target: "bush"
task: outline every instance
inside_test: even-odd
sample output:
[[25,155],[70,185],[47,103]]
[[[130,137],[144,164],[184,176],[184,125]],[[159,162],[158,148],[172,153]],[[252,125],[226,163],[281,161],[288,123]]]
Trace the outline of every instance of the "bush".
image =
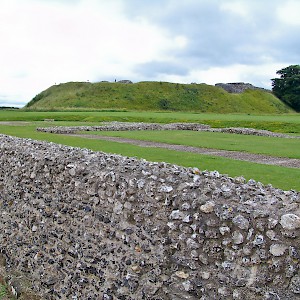
[[166,99],[163,99],[159,100],[159,108],[165,110],[171,109],[170,108],[170,102]]

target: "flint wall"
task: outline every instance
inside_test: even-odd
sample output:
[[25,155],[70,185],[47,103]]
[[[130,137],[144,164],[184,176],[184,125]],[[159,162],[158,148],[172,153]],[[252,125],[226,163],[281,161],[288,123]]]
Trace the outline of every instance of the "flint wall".
[[60,134],[72,134],[81,131],[119,131],[142,130],[185,130],[198,131],[219,132],[237,134],[250,135],[263,136],[285,138],[300,138],[300,136],[296,136],[280,133],[276,133],[266,130],[262,130],[250,128],[211,128],[209,125],[196,123],[174,123],[168,124],[146,123],[140,123],[118,122],[104,122],[99,126],[73,126],[69,127],[65,126],[57,126],[51,127],[37,128],[37,131],[53,133]]
[[236,82],[238,83],[218,83],[214,85],[222,88],[228,92],[231,93],[242,93],[246,90],[248,89],[253,90],[258,90],[270,92],[272,91],[266,89],[254,86],[252,84],[248,83],[240,82]]
[[300,296],[299,246],[300,224],[300,197],[298,192],[279,190],[252,180],[247,182],[242,178],[230,178],[215,172],[207,172],[161,163],[153,163],[142,160],[30,140],[0,135],[0,249],[7,262],[7,268],[14,268],[30,277],[34,290],[42,294],[44,299],[224,299],[295,299]]

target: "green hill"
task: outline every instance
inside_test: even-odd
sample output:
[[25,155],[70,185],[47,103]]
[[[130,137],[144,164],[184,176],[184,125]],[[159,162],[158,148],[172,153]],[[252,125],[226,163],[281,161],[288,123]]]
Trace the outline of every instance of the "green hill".
[[171,111],[188,111],[201,112],[224,113],[286,113],[292,111],[270,92],[259,90],[247,90],[240,94],[235,94],[229,93],[220,87],[203,84],[180,84],[164,82],[142,82],[130,84],[105,82],[94,83],[84,82],[71,82],[53,86],[47,89],[36,96],[26,105],[25,109],[36,110],[114,110]]

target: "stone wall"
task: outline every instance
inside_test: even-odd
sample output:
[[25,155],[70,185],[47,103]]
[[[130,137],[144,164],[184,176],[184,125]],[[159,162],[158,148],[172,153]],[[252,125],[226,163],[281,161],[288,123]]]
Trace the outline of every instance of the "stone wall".
[[164,163],[151,162],[48,143],[0,135],[0,250],[6,260],[8,269],[16,269],[31,278],[32,288],[41,294],[43,299],[213,299],[295,299],[300,296],[299,244],[300,226],[300,194],[295,191],[283,191],[251,180],[247,182],[242,177],[230,178],[216,172],[199,171],[195,168],[185,168]]
[[235,82],[237,83],[219,83],[215,84],[215,86],[223,88],[225,90],[230,93],[242,93],[246,90],[248,89],[255,90],[260,90],[270,92],[272,91],[262,88],[256,87],[249,83],[239,82]]
[[135,122],[103,122],[98,126],[73,126],[69,127],[65,126],[59,126],[49,127],[37,128],[37,131],[64,134],[72,133],[80,131],[120,131],[141,130],[195,130],[193,131],[209,129],[210,127],[209,125],[194,123],[176,123],[166,124]]
[[276,133],[266,130],[262,130],[250,128],[211,128],[209,125],[196,123],[172,123],[168,124],[146,123],[112,122],[104,122],[99,126],[73,126],[69,127],[65,126],[61,126],[45,127],[37,128],[37,131],[44,132],[54,133],[59,134],[70,134],[75,133],[81,131],[119,131],[142,130],[186,130],[199,131],[220,132],[236,134],[263,136],[286,138],[300,138],[300,136],[294,136],[286,134],[280,133]]

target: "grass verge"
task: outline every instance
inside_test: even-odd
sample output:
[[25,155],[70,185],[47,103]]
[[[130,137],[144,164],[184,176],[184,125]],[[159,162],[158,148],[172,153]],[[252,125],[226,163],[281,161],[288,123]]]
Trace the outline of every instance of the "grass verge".
[[95,151],[100,151],[145,159],[158,162],[162,161],[187,167],[197,167],[202,170],[218,170],[220,173],[227,174],[232,177],[243,175],[247,180],[252,178],[265,184],[271,183],[274,186],[286,190],[293,189],[300,190],[299,177],[300,179],[300,169],[287,168],[240,161],[224,158],[176,151],[164,149],[150,148],[145,148],[133,145],[119,143],[115,142],[96,140],[38,132],[35,129],[37,125],[17,126],[6,126],[0,125],[0,133],[26,138],[31,138],[39,140],[43,140],[71,146],[91,149]]
[[277,157],[300,158],[300,139],[288,139],[268,137],[258,136],[251,136],[213,132],[183,131],[157,131],[118,131],[92,132],[83,132],[89,134],[120,137],[147,141],[151,141],[171,144],[184,145],[198,147],[211,148],[225,150],[250,152],[251,153],[268,155]]
[[172,123],[173,122],[191,122],[208,124],[214,127],[248,127],[286,133],[296,133],[300,134],[300,114],[265,115],[235,114],[192,113],[174,112],[128,112],[116,111],[112,112],[104,111],[85,112],[63,111],[58,112],[26,111],[19,110],[21,111],[0,111],[0,121],[42,121],[45,119],[53,119],[62,123],[65,122],[65,125],[70,122],[94,122],[113,121],[136,122]]
[[6,295],[7,297],[7,289],[5,285],[2,285],[0,282],[0,300],[2,300]]

